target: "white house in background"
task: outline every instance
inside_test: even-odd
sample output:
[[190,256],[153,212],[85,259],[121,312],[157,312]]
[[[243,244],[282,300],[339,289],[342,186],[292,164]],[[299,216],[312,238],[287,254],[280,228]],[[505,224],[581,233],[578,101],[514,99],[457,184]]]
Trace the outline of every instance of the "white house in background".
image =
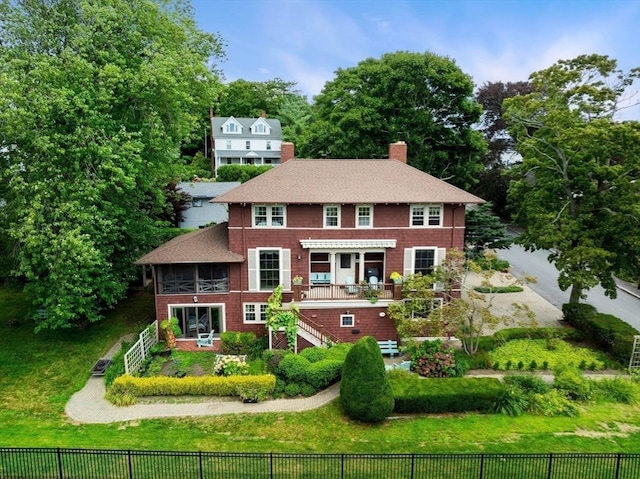
[[177,186],[181,191],[190,195],[193,198],[187,210],[183,212],[184,220],[179,223],[179,228],[193,229],[203,227],[212,223],[220,223],[228,221],[228,209],[226,204],[214,203],[210,203],[211,200],[222,194],[227,192],[240,185],[240,182],[180,182]]
[[282,131],[280,121],[275,119],[269,119],[264,115],[258,118],[212,117],[211,121],[214,151],[215,172],[221,166],[230,164],[251,165],[279,165],[283,156],[290,160],[294,155],[292,143],[282,143]]

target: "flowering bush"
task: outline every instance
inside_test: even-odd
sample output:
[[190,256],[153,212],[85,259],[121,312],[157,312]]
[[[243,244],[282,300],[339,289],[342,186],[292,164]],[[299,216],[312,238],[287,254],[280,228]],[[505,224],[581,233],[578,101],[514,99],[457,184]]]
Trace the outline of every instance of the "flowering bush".
[[441,342],[439,339],[434,341],[425,341],[411,354],[412,360],[412,369],[422,376],[427,377],[456,377],[456,362],[454,353],[450,346]]
[[402,279],[402,275],[396,271],[395,271],[390,274],[390,278],[393,282],[394,281]]
[[219,376],[247,375],[249,370],[249,365],[245,363],[244,357],[233,355],[218,355],[216,363],[214,367],[214,375]]

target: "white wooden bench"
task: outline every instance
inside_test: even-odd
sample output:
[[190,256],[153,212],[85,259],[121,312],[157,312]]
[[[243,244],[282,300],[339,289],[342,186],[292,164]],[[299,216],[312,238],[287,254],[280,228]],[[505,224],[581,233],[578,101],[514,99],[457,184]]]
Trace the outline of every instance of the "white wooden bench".
[[331,282],[331,273],[311,273],[310,276],[310,281],[311,285],[329,285]]
[[393,340],[385,340],[383,341],[378,341],[378,345],[383,355],[388,354],[391,358],[395,355],[400,355],[398,348],[397,341]]

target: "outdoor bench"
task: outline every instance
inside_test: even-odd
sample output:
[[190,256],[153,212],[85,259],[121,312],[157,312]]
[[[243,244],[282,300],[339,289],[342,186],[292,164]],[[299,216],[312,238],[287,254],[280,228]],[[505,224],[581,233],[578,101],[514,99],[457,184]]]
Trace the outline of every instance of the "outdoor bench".
[[378,341],[378,345],[383,355],[387,354],[391,357],[399,353],[397,341],[393,340],[385,340],[383,341]]

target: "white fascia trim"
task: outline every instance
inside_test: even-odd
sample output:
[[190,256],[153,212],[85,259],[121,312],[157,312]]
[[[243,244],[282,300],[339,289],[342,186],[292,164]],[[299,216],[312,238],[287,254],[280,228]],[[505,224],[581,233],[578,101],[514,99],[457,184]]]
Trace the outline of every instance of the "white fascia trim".
[[376,248],[396,248],[396,239],[346,239],[342,240],[338,239],[308,239],[306,240],[300,240],[301,246],[305,249],[353,249]]

